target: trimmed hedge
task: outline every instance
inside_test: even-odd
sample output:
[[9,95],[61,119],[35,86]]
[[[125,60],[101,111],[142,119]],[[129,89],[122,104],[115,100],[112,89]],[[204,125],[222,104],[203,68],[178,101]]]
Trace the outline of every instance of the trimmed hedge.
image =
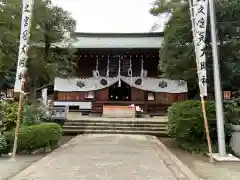
[[[25,126],[20,128],[20,132],[18,142],[17,152],[28,151],[29,153],[40,148],[45,148],[49,147],[52,149],[56,148],[62,135],[62,129],[58,124],[54,123],[42,123],[37,125],[29,126]],[[14,131],[9,131],[11,132],[5,132],[4,135],[6,137],[7,143],[7,147],[8,151],[11,151],[13,147],[14,139]]]
[[[189,151],[202,152],[206,152],[207,148],[207,145],[204,124],[204,119],[203,119],[201,103],[200,101],[192,100],[187,100],[189,101],[184,101],[173,104],[168,110],[168,133],[171,137],[175,138],[181,148]],[[206,110],[209,123],[209,130],[214,150],[216,150],[217,137],[216,120],[215,115],[216,117],[214,102],[206,102]],[[228,127],[226,134],[228,139],[229,133]]]

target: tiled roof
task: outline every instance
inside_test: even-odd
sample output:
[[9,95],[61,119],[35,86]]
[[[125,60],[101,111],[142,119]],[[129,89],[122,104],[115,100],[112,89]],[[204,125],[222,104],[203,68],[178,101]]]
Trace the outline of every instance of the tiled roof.
[[72,39],[68,42],[67,43],[68,44],[66,47],[66,43],[60,43],[55,44],[56,46],[61,47],[82,48],[161,48],[161,46],[163,42],[163,33],[75,33],[71,35]]

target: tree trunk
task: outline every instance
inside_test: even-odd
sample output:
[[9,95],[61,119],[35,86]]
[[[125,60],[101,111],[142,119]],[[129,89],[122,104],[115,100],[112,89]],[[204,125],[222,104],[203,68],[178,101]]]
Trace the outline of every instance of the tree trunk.
[[36,78],[31,78],[31,83],[29,91],[29,102],[31,103],[35,103],[36,101],[36,88],[37,90],[36,83]]

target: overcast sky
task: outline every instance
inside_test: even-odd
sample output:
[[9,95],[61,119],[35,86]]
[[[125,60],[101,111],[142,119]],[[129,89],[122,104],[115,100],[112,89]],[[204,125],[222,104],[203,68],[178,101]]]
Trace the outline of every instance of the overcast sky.
[[150,10],[152,0],[52,0],[53,4],[58,5],[72,13],[72,15],[77,21],[77,31],[80,32],[149,32],[152,26],[156,22],[156,18],[149,14],[149,8]]

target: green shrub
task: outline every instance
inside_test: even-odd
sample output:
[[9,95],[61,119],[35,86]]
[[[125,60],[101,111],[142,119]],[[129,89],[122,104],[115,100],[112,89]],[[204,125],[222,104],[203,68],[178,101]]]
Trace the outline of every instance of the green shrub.
[[[20,128],[20,132],[18,141],[18,145],[17,152],[21,152],[27,150],[25,151],[31,152],[36,149],[49,147],[53,150],[57,146],[62,135],[62,131],[61,127],[57,124],[53,123],[41,123],[36,125],[30,126],[24,126]],[[14,131],[4,132],[5,138],[6,136],[8,146],[8,150],[11,151],[13,147],[14,139]]]
[[15,124],[17,117],[18,104],[16,103],[9,103],[2,101],[1,106],[1,110],[3,115],[3,119],[1,127],[1,131],[7,131],[11,129],[15,126]]
[[[40,122],[45,121],[51,117],[47,116],[46,112],[44,109],[33,104],[29,104],[25,102],[23,105],[22,110],[21,126],[28,126],[40,123]],[[8,131],[14,128],[17,117],[18,106],[18,102],[14,102],[10,103],[2,103],[1,106],[3,117],[3,122],[0,128],[1,128],[1,131],[0,132]]]
[[[202,107],[200,101],[192,100],[188,100],[190,101],[185,101],[176,103],[171,106],[168,111],[168,132],[171,137],[175,138],[181,147],[187,150],[192,151],[205,151],[207,146],[205,131],[204,125],[204,121],[202,113]],[[211,139],[213,144],[217,144],[217,136],[215,106],[213,102],[206,102],[206,108],[207,116],[209,123],[209,130]],[[228,137],[229,134],[228,127],[226,133]]]
[[6,152],[7,148],[7,142],[5,137],[4,136],[0,136],[0,155],[5,152]]
[[[168,129],[169,135],[177,139],[182,139],[190,141],[201,140],[203,139],[204,129],[204,124],[202,112],[201,103],[202,102],[198,101],[188,100],[190,101],[185,101],[176,103],[171,106],[168,111]],[[215,117],[215,108],[213,103],[207,103],[206,106],[207,115],[209,119],[214,119]]]
[[234,101],[229,101],[225,102],[225,117],[228,122],[235,125],[240,125],[240,108],[239,103],[238,103],[233,100]]
[[[193,144],[192,142],[182,142],[178,144],[180,148],[188,152],[193,152],[197,154],[206,153],[208,152],[208,146],[206,142],[198,143]],[[212,144],[212,150],[213,152],[217,152],[217,144]]]
[[31,104],[33,105],[25,105],[23,109],[22,117],[22,121],[21,121],[23,126],[28,126],[40,123],[44,121],[45,121],[50,118],[46,113],[43,108],[39,107],[36,107],[38,106]]

